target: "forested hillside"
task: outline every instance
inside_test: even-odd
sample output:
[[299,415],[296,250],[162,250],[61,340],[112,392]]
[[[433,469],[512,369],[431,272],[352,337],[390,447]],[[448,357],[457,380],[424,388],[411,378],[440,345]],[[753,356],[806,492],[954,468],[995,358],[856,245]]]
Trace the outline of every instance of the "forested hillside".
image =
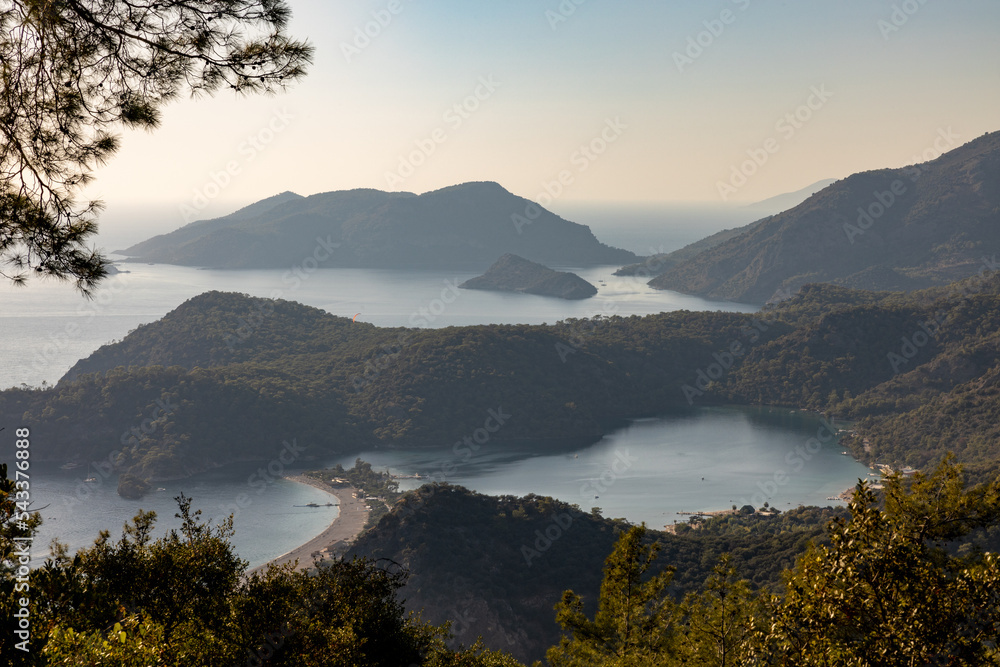
[[807,286],[797,296],[758,314],[673,312],[643,317],[605,317],[537,326],[497,325],[427,329],[387,329],[355,323],[298,304],[207,292],[77,364],[54,389],[12,389],[0,393],[0,414],[31,425],[40,436],[33,456],[58,461],[102,460],[113,453],[121,467],[146,478],[177,476],[235,459],[272,458],[286,440],[297,439],[305,459],[372,446],[414,447],[457,441],[481,427],[492,409],[509,416],[491,437],[494,441],[591,442],[627,418],[655,415],[677,406],[728,403],[801,407],[861,420],[851,448],[861,459],[921,467],[954,450],[976,476],[989,472],[1000,458],[1000,444],[989,436],[1000,410],[994,390],[1000,323],[1000,278],[985,272],[960,284],[912,294],[866,292],[828,286]]
[[[558,643],[560,632],[552,608],[565,589],[572,588],[588,597],[587,610],[592,613],[601,582],[601,565],[628,522],[604,518],[598,513],[546,497],[485,496],[451,485],[431,484],[405,495],[391,513],[363,535],[350,551],[350,555],[392,559],[411,574],[404,593],[407,609],[422,611],[425,619],[437,624],[450,620],[457,639],[467,644],[480,635],[490,647],[503,650],[526,662],[543,657],[545,649]],[[669,592],[677,600],[701,587],[722,555],[729,552],[736,570],[756,587],[778,590],[782,571],[791,567],[811,539],[819,538],[827,521],[847,514],[842,510],[808,508],[770,516],[759,515],[718,517],[677,535],[649,531],[649,541],[659,539],[663,546],[658,571],[668,564],[678,569]]]

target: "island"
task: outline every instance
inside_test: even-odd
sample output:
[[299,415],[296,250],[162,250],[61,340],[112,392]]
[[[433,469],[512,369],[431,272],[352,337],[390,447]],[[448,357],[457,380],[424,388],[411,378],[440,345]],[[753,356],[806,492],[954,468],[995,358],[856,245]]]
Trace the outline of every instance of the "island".
[[120,251],[135,262],[232,269],[286,268],[300,265],[306,258],[323,268],[461,269],[479,272],[500,254],[511,252],[541,263],[568,266],[590,266],[633,263],[638,259],[635,253],[601,243],[587,226],[566,220],[536,203],[515,195],[495,182],[469,182],[421,194],[360,189],[320,193],[305,197],[288,191],[262,200],[221,218],[195,221],[164,235],[157,236]]
[[597,288],[575,274],[568,272],[560,272],[510,253],[501,256],[483,275],[471,279],[458,286],[463,289],[471,289],[525,293],[573,300],[586,299],[598,293]]

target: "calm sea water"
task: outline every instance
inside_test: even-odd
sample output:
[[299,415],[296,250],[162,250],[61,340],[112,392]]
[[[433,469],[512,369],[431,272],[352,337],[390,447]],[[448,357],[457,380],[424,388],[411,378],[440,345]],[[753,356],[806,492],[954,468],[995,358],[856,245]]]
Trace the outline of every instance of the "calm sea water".
[[[320,533],[337,516],[337,507],[295,507],[296,505],[338,503],[335,497],[315,488],[258,472],[260,464],[237,464],[199,474],[184,480],[158,482],[157,489],[140,500],[129,500],[117,496],[117,476],[104,473],[99,465],[70,471],[62,470],[54,464],[34,463],[30,469],[33,506],[41,509],[43,524],[31,555],[36,565],[48,555],[50,540],[57,539],[70,547],[70,553],[92,544],[101,530],[109,530],[113,542],[121,537],[123,524],[131,520],[140,509],[157,513],[155,536],[160,537],[171,529],[179,529],[181,522],[175,516],[179,509],[174,498],[182,493],[192,499],[192,509],[202,511],[201,518],[215,525],[233,513],[235,534],[231,541],[237,553],[255,567],[289,551]],[[84,482],[87,477],[96,478],[96,482]],[[292,474],[300,471],[289,469],[285,473]]]
[[[589,510],[600,506],[605,516],[622,517],[657,528],[689,518],[683,512],[719,510],[749,504],[760,507],[765,501],[782,510],[802,505],[841,505],[829,499],[868,475],[868,468],[845,455],[823,429],[824,443],[815,437],[823,424],[815,414],[780,409],[711,407],[680,411],[657,418],[637,420],[589,446],[554,449],[529,445],[487,441],[469,457],[450,446],[412,451],[362,450],[324,463],[351,466],[358,456],[397,475],[421,475],[421,479],[400,479],[401,489],[411,489],[431,480],[460,484],[485,494],[549,495]],[[183,480],[159,483],[162,488],[139,501],[117,497],[115,476],[105,477],[97,467],[86,471],[64,471],[53,465],[36,464],[32,471],[32,492],[45,520],[34,554],[38,563],[48,551],[42,548],[56,537],[73,551],[91,544],[101,529],[120,537],[122,525],[140,509],[158,512],[157,535],[179,526],[173,497],[183,493],[194,499],[193,506],[214,523],[235,512],[235,550],[254,567],[282,554],[320,533],[336,515],[336,508],[307,508],[294,506],[335,501],[320,490],[281,479],[263,480],[257,463],[227,466]],[[82,482],[89,473],[98,478],[98,483]]]
[[[752,312],[752,308],[650,289],[640,279],[612,277],[615,266],[574,271],[600,288],[595,298],[577,303],[540,297],[463,290],[442,310],[440,297],[474,274],[437,271],[321,269],[296,282],[287,271],[211,271],[162,265],[126,264],[127,273],[110,278],[92,301],[85,301],[65,283],[33,281],[27,290],[0,285],[0,387],[54,383],[78,360],[142,324],[155,321],[187,299],[212,289],[288,299],[383,326],[444,326],[495,323],[543,323],[598,314],[642,315],[680,309]],[[817,429],[812,416],[769,411],[705,409],[635,423],[582,450],[540,453],[525,446],[483,446],[474,457],[449,470],[448,480],[486,493],[551,495],[586,508],[601,506],[606,514],[658,526],[685,518],[678,511],[721,509],[746,502],[760,504],[766,499],[776,506],[821,503],[867,471],[829,445],[803,462],[794,458],[795,448],[803,446]],[[206,517],[217,521],[236,511],[234,547],[253,567],[282,554],[318,534],[334,517],[337,509],[294,507],[331,500],[324,492],[279,479],[251,485],[256,465],[236,465],[207,472],[185,480],[159,483],[162,488],[135,502],[116,495],[117,480],[98,469],[67,471],[37,463],[32,468],[32,494],[45,520],[35,551],[36,560],[44,556],[49,539],[58,538],[73,550],[90,545],[102,529],[116,537],[140,508],[159,513],[157,534],[178,526],[174,496],[185,492]],[[588,222],[603,241],[639,252],[669,251],[719,229],[749,222],[729,216],[699,218],[693,214],[664,232],[662,214],[644,209],[617,214],[612,210],[590,209]],[[434,475],[454,453],[446,448],[416,452],[361,452],[363,458],[403,474]],[[404,489],[418,485],[415,480],[404,480]],[[787,470],[778,486],[773,475]],[[251,503],[235,504],[244,493]],[[355,454],[339,462],[352,464]],[[98,482],[82,481],[93,474]]]
[[[366,450],[358,455],[378,468],[402,475],[420,474],[421,479],[400,479],[401,489],[412,489],[429,480],[445,481],[491,495],[537,493],[579,505],[584,510],[601,507],[605,516],[622,517],[657,528],[687,519],[687,512],[722,510],[749,504],[759,507],[765,502],[782,510],[803,505],[836,506],[844,503],[827,499],[854,485],[859,478],[867,478],[868,468],[843,453],[816,414],[773,408],[694,408],[658,418],[637,420],[586,448],[540,451],[537,447],[485,442],[474,454],[451,446],[419,451]],[[353,455],[336,461],[348,467],[354,461]]]
[[494,323],[550,324],[569,317],[584,317],[596,314],[642,315],[675,310],[725,310],[753,312],[752,306],[710,301],[682,294],[654,290],[637,278],[612,276],[617,266],[575,270],[599,289],[598,295],[588,300],[572,301],[536,296],[454,289],[456,285],[476,275],[469,272],[421,271],[365,269],[319,269],[302,279],[285,270],[219,271],[164,265],[124,264],[125,273],[111,277],[91,301],[86,301],[67,284],[37,281],[27,288],[0,286],[3,313],[0,319],[0,388],[56,382],[78,360],[87,356],[103,344],[120,339],[140,324],[153,322],[188,299],[209,290],[239,292],[262,297],[276,296],[320,308],[338,316],[352,317],[381,326],[421,326],[437,327]]

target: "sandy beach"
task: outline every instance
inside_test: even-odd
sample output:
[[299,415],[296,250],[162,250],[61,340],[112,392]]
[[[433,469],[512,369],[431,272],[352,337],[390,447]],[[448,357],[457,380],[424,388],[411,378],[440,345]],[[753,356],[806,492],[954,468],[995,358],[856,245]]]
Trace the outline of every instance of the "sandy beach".
[[[274,559],[269,563],[284,564],[298,560],[297,570],[309,569],[320,553],[328,557],[342,551],[361,531],[368,517],[368,511],[365,506],[365,502],[354,497],[357,490],[352,487],[343,487],[335,488],[311,478],[299,475],[286,477],[290,481],[307,484],[330,494],[339,500],[339,515],[322,533],[296,548]],[[250,570],[254,572],[263,569],[266,564]]]

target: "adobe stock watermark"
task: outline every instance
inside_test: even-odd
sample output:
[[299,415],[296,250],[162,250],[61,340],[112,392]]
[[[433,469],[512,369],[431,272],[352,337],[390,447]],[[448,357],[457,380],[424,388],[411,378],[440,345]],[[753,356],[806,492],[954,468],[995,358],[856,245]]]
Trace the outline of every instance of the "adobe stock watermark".
[[76,506],[88,502],[91,498],[114,473],[118,466],[118,458],[122,454],[122,450],[114,450],[103,459],[91,462],[84,471],[88,479],[77,478],[72,495],[65,494],[62,496],[64,511],[68,516]]
[[948,315],[946,311],[938,310],[930,320],[919,323],[919,329],[910,335],[901,337],[902,343],[898,351],[890,351],[886,356],[894,374],[900,373],[903,366],[909,364],[928,343],[936,339]]
[[[427,477],[428,481],[441,484],[446,483],[449,476],[454,474],[461,466],[469,463],[479,450],[488,443],[495,433],[499,431],[513,416],[509,413],[505,413],[501,405],[496,409],[488,409],[482,427],[475,429],[454,443],[451,450],[453,455],[435,463],[436,470]],[[407,498],[400,508],[400,515],[409,517],[426,504],[425,496],[430,497],[437,491],[434,484],[422,486],[419,494]]]
[[274,111],[272,115],[256,133],[249,135],[237,146],[237,154],[242,158],[229,160],[222,169],[209,171],[208,180],[201,188],[196,188],[190,202],[179,205],[179,211],[186,224],[194,221],[199,214],[230,185],[235,177],[242,173],[244,167],[255,160],[275,139],[277,135],[284,131],[295,118],[284,109]]
[[[248,487],[255,490],[255,496],[260,496],[273,484],[284,475],[286,467],[291,465],[301,457],[306,447],[297,445],[297,440],[293,438],[291,442],[283,441],[282,448],[277,455],[266,464],[248,476],[246,482]],[[253,504],[254,498],[247,493],[241,493],[228,505],[220,505],[223,516],[238,516],[241,510],[246,508]]]
[[35,372],[40,374],[51,365],[64,350],[81,334],[82,326],[89,324],[100,313],[107,309],[117,296],[130,286],[132,281],[130,273],[121,272],[110,276],[101,283],[101,287],[96,294],[93,300],[79,306],[76,311],[76,315],[81,318],[85,318],[83,322],[71,320],[61,327],[61,331],[51,332],[48,337],[48,341],[40,350],[36,350],[32,362],[32,368]]
[[[946,323],[949,313],[943,309],[938,309],[930,319],[920,323],[918,329],[911,334],[901,338],[901,344],[898,350],[892,350],[887,355],[887,359],[895,375],[904,371],[903,366],[907,365],[932,341],[937,339],[940,334],[940,330]],[[963,284],[958,292],[948,295],[948,299],[955,299],[957,304],[964,301],[981,292],[986,281],[1000,269],[1000,265],[995,254],[991,257],[982,257],[982,263],[974,276],[975,280],[969,281]]]
[[750,505],[757,508],[776,496],[781,487],[785,486],[792,480],[794,475],[802,472],[807,464],[827,445],[838,442],[836,434],[836,429],[825,417],[820,420],[821,424],[817,429],[815,436],[808,439],[804,444],[798,445],[787,452],[784,458],[784,463],[790,468],[790,472],[782,468],[777,469],[769,478],[755,483],[759,490],[748,501],[745,497],[740,500],[739,506]]
[[[549,525],[535,531],[535,541],[530,545],[522,544],[520,550],[529,568],[533,565],[532,561],[540,557],[571,528],[574,520],[586,515],[574,506],[570,506],[566,511],[552,514]],[[589,498],[593,495],[606,492],[638,462],[639,458],[631,456],[628,451],[617,449],[611,464],[597,477],[586,481],[580,488],[579,492],[582,498]]]
[[63,495],[64,510],[70,513],[76,505],[89,501],[92,495],[103,486],[106,481],[111,480],[119,466],[119,459],[126,450],[139,444],[142,437],[153,434],[157,429],[160,418],[171,415],[180,407],[169,398],[165,399],[160,398],[153,402],[155,406],[148,417],[137,425],[123,431],[119,439],[122,449],[113,450],[105,458],[95,461],[91,461],[81,474],[86,477],[78,477],[72,495]]
[[549,24],[552,31],[556,31],[560,25],[568,21],[576,12],[579,6],[583,5],[588,0],[562,0],[555,10],[550,9],[546,10],[544,16]]
[[483,425],[453,444],[451,451],[453,456],[437,462],[435,466],[438,470],[429,476],[430,481],[445,482],[449,476],[454,475],[458,468],[470,462],[482,447],[486,445],[497,432],[511,419],[512,415],[504,412],[501,405],[497,409],[487,409],[487,417],[484,421]]
[[914,15],[926,4],[928,0],[904,0],[903,2],[892,5],[892,12],[887,19],[880,19],[876,21],[876,25],[880,32],[884,40],[888,41],[891,34],[897,32],[905,26]]
[[351,63],[354,58],[358,56],[374,42],[393,22],[396,17],[404,11],[405,5],[402,0],[389,0],[384,8],[371,12],[372,20],[368,21],[361,26],[356,26],[353,32],[353,39],[349,42],[342,41],[340,45],[341,51],[347,63]]
[[[412,342],[412,336],[407,330],[398,335],[396,343],[383,345],[373,358],[366,360],[363,373],[352,377],[351,381],[354,392],[359,393],[374,382],[384,370],[396,362],[402,353]],[[438,297],[431,300],[428,304],[413,311],[408,319],[410,326],[416,328],[429,327],[445,313],[449,305],[455,302],[461,295],[459,288],[460,279],[456,277],[451,280],[443,279],[444,287]]]
[[[714,362],[710,363],[707,367],[698,369],[693,384],[683,384],[681,390],[689,406],[693,404],[695,398],[703,396],[710,387],[711,383],[722,379],[748,351],[749,346],[755,345],[760,339],[762,334],[768,331],[771,320],[764,321],[754,318],[746,325],[740,326],[740,337],[731,341],[725,349],[713,353]],[[768,302],[779,302],[789,299],[792,295],[789,289],[778,289]],[[741,339],[746,338],[746,345]]]
[[763,141],[761,146],[746,150],[748,158],[737,165],[731,165],[728,181],[717,181],[716,187],[720,197],[724,203],[741,188],[775,155],[782,149],[782,141],[787,142],[812,119],[815,113],[824,107],[835,94],[827,90],[825,84],[810,86],[810,93],[804,102],[792,111],[785,114],[776,120],[774,128],[781,138],[770,137]]
[[[705,29],[687,38],[686,46],[683,51],[674,51],[673,60],[679,72],[683,73],[685,68],[691,65],[707,51],[725,31],[727,26],[734,24],[739,15],[727,8],[722,10],[716,18],[706,20],[701,23]],[[751,5],[751,0],[731,0],[732,4],[736,5],[740,11],[744,11]]]
[[545,179],[541,184],[542,189],[532,201],[528,201],[523,211],[510,216],[518,234],[523,233],[523,228],[530,225],[541,216],[542,207],[548,206],[565,192],[567,188],[575,184],[576,176],[588,170],[592,164],[605,154],[611,145],[618,141],[628,126],[621,121],[617,115],[614,119],[607,118],[601,130],[592,138],[578,147],[568,158],[572,169],[563,169],[551,180]]
[[[340,243],[333,242],[328,234],[326,238],[318,237],[312,252],[283,274],[281,280],[291,291],[295,291],[306,281],[326,262],[333,256],[335,250],[341,247]],[[274,312],[274,301],[285,296],[285,290],[273,290],[269,299],[261,298],[257,300],[254,312],[247,318],[237,318],[238,325],[233,334],[227,335],[224,340],[230,352],[234,351],[237,345],[245,341],[253,335]]]
[[459,288],[459,277],[451,280],[443,280],[444,287],[438,297],[430,301],[426,307],[419,308],[412,313],[408,319],[409,326],[417,328],[428,327],[436,321],[447,310],[447,306],[455,302],[461,295]]
[[602,317],[609,317],[618,313],[619,305],[615,300],[605,300],[600,312],[592,311],[586,316],[568,323],[570,335],[567,339],[560,340],[555,345],[555,349],[562,362],[566,363],[569,356],[575,353],[585,345],[586,339],[594,334],[603,322]]
[[449,130],[453,132],[461,128],[502,85],[491,75],[481,76],[471,93],[447,109],[441,116],[445,126],[439,126],[420,139],[414,141],[415,149],[404,155],[398,155],[398,164],[395,171],[386,171],[384,175],[388,188],[395,188],[401,185],[437,151],[438,147],[449,140]]
[[[843,223],[843,229],[849,242],[853,245],[858,237],[864,234],[891,208],[908,192],[908,187],[902,178],[893,181],[887,190],[873,192],[874,201],[867,206],[858,207],[856,225],[849,222]],[[939,129],[933,145],[924,150],[920,155],[913,157],[915,163],[902,170],[909,176],[909,180],[915,183],[927,169],[921,162],[928,162],[938,158],[957,144],[960,137],[950,126],[946,129]]]

